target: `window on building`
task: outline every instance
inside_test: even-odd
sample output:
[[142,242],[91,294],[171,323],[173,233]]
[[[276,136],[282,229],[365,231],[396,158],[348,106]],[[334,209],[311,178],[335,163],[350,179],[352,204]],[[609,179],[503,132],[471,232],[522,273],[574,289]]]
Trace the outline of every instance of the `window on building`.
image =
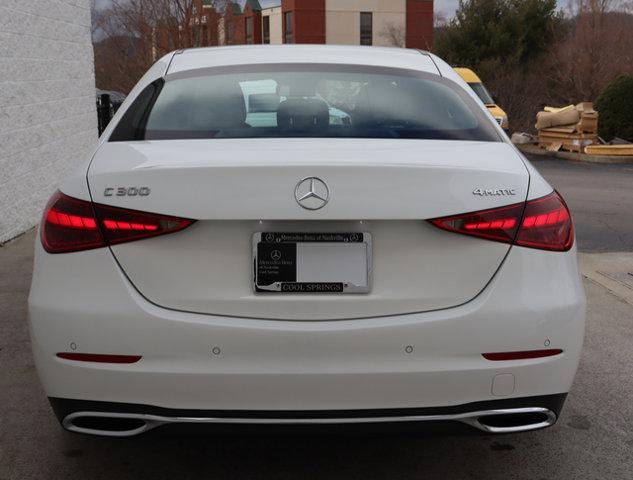
[[245,29],[246,43],[249,44],[253,44],[253,17],[246,17],[245,20]]
[[373,39],[373,16],[372,12],[360,12],[360,45],[372,45]]
[[270,17],[265,15],[262,19],[262,43],[266,44],[270,44]]
[[285,43],[290,44],[294,43],[293,19],[293,12],[285,12],[284,15],[285,36],[284,41]]

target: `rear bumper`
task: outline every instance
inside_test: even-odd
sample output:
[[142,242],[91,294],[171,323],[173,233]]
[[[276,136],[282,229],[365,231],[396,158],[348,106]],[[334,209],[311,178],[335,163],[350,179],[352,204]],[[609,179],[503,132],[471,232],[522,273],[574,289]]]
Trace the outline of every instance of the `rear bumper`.
[[79,433],[119,437],[135,436],[158,427],[177,425],[208,426],[274,426],[289,427],[348,426],[352,427],[376,424],[440,425],[445,427],[457,423],[488,433],[514,433],[534,430],[551,426],[557,421],[567,394],[487,401],[449,407],[407,409],[304,411],[247,411],[166,409],[155,406],[48,398],[59,421],[68,430]]
[[[357,411],[451,407],[477,402],[562,394],[570,389],[580,356],[584,330],[585,298],[576,267],[575,251],[564,253],[539,252],[522,248],[512,248],[502,268],[479,296],[467,304],[445,310],[415,314],[342,321],[294,322],[213,316],[174,311],[154,306],[138,294],[117,266],[107,248],[66,255],[44,255],[38,241],[34,279],[29,302],[31,335],[37,369],[48,397],[152,406],[175,410],[283,412]],[[57,353],[69,351],[105,354],[142,355],[140,362],[124,365],[70,361],[55,357]],[[544,345],[564,351],[553,357],[514,361],[487,361],[481,353],[543,349]]]

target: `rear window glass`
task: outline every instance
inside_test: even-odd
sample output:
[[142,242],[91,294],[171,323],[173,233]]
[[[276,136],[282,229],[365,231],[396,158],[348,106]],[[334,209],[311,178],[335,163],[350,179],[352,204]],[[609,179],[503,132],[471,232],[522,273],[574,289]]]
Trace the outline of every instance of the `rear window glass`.
[[[434,139],[500,141],[499,136],[473,99],[458,86],[436,75],[410,70],[339,65],[300,64],[262,65],[223,67],[197,70],[169,75],[151,105],[146,106],[144,115],[135,117],[144,119],[144,124],[136,127],[134,139],[158,140],[169,139],[319,137]],[[119,134],[113,141],[122,139]]]

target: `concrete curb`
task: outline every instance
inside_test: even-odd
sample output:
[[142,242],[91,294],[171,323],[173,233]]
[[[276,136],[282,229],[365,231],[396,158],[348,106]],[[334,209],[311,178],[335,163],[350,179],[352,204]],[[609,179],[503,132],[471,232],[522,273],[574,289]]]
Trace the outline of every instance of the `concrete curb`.
[[633,306],[633,252],[584,253],[580,252],[578,255],[579,265],[582,275],[586,278],[601,285],[614,295]]
[[561,151],[557,152],[551,152],[541,148],[533,144],[514,144],[522,153],[526,154],[572,161],[579,162],[603,164],[633,164],[633,156],[602,156],[581,154],[572,152],[565,152]]
[[32,226],[26,230],[14,236],[2,241],[0,241],[0,248],[6,246],[10,243],[16,241],[21,237],[26,234],[34,230],[35,230],[36,226]]

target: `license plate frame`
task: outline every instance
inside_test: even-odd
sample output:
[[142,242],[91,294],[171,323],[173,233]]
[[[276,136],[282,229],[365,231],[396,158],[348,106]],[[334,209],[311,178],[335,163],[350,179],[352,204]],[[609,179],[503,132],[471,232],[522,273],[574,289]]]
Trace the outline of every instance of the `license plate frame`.
[[[372,256],[372,238],[370,232],[287,232],[265,231],[253,233],[252,244],[253,276],[252,285],[255,292],[265,294],[364,294],[371,292],[373,271]],[[318,261],[318,271],[311,271],[311,264],[320,259],[325,261]],[[342,275],[341,279],[327,278],[333,275]],[[310,280],[309,276],[314,276],[315,280]],[[327,255],[326,259],[318,255]],[[338,272],[329,271],[333,269]]]

